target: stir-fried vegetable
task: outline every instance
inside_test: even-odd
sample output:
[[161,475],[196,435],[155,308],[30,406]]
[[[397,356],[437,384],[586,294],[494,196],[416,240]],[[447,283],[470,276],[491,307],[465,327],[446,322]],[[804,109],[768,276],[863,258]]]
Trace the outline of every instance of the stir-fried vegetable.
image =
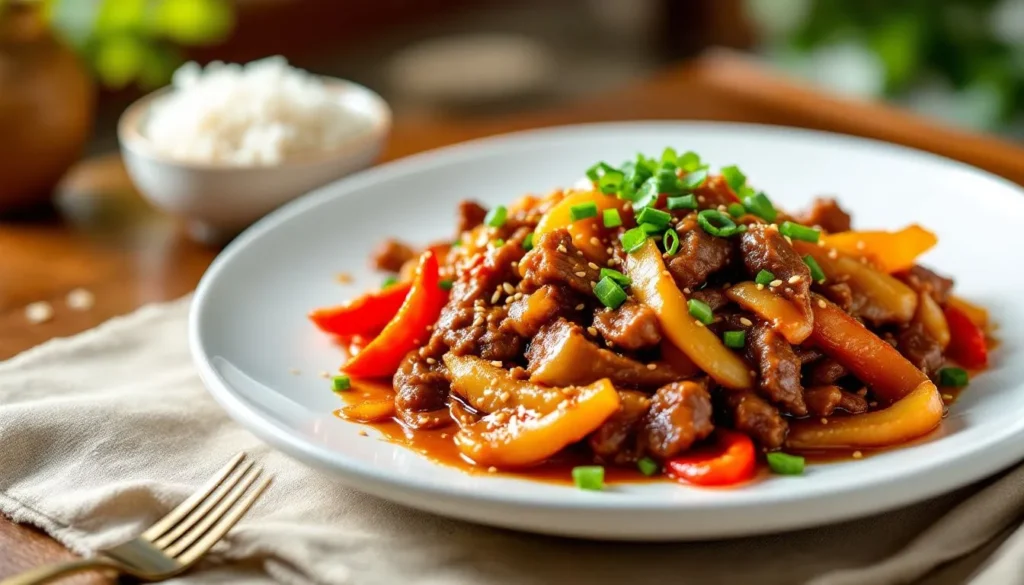
[[948,346],[951,338],[950,329],[942,309],[930,294],[922,293],[919,297],[918,308],[913,321],[921,324],[929,336],[937,342],[943,350]]
[[883,310],[885,314],[877,316],[875,320],[879,322],[905,322],[911,320],[917,308],[918,296],[916,292],[901,281],[866,264],[853,257],[840,253],[831,253],[829,248],[794,241],[794,247],[802,254],[807,254],[813,257],[821,267],[829,281],[837,281],[844,282],[862,294]]
[[632,281],[631,291],[640,301],[653,309],[657,315],[665,336],[695,363],[718,383],[728,388],[743,389],[751,387],[753,382],[751,372],[745,362],[725,346],[716,335],[690,316],[686,298],[668,274],[659,250],[653,240],[647,240],[642,248],[627,257],[626,272]]
[[373,400],[365,401],[347,406],[341,409],[341,414],[347,419],[359,422],[369,423],[382,422],[389,420],[395,415],[396,410],[394,400],[390,399]]
[[756,466],[755,448],[752,440],[746,435],[733,431],[719,429],[715,431],[715,441],[711,446],[697,448],[684,455],[670,459],[665,464],[665,471],[671,477],[680,481],[703,486],[727,486],[747,481],[753,477]]
[[950,340],[947,350],[947,355],[966,368],[976,369],[985,367],[988,362],[988,350],[984,332],[965,313],[955,306],[947,306],[944,312],[950,333]]
[[608,254],[604,244],[594,243],[602,228],[604,211],[614,209],[620,214],[624,213],[624,201],[610,195],[605,195],[595,191],[580,191],[570,193],[545,213],[541,218],[535,231],[536,237],[560,228],[567,228],[574,243],[584,254],[589,259],[602,265],[608,260]]
[[914,224],[897,231],[852,231],[835,233],[824,237],[825,246],[839,250],[850,255],[867,257],[881,270],[887,273],[892,273],[911,268],[920,256],[939,242],[935,234],[918,225]]
[[947,301],[947,305],[956,308],[969,318],[977,327],[984,331],[988,329],[989,323],[989,317],[988,312],[985,308],[969,302],[952,294]]
[[438,259],[433,251],[428,250],[421,256],[409,292],[399,310],[375,339],[341,368],[350,375],[362,377],[385,377],[392,376],[407,353],[418,347],[429,338],[428,328],[437,320],[449,294],[440,287]]
[[813,325],[810,319],[803,315],[792,302],[764,287],[759,288],[754,282],[741,282],[729,288],[726,292],[727,298],[772,324],[773,328],[779,332],[789,343],[800,344],[811,334]]
[[309,315],[310,320],[321,330],[328,333],[345,336],[377,333],[395,316],[407,296],[412,285],[408,282],[394,284],[383,289],[365,294],[339,306],[314,310]]

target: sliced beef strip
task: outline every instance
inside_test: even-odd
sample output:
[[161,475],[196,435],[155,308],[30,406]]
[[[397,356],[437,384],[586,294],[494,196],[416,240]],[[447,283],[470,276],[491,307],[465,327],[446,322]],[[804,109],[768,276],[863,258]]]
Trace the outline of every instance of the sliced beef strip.
[[823,354],[818,350],[812,347],[794,346],[793,349],[798,358],[804,366],[812,363],[822,358]]
[[763,447],[770,450],[778,449],[783,445],[788,433],[788,425],[777,409],[753,392],[725,392],[722,397],[726,409],[729,413],[734,429],[750,436]]
[[619,390],[620,405],[619,410],[615,413],[588,437],[588,443],[593,452],[603,461],[617,465],[624,465],[635,462],[640,456],[640,449],[638,441],[638,433],[643,419],[651,405],[651,400],[648,395],[634,390]]
[[546,233],[535,239],[533,249],[520,261],[519,268],[523,277],[522,284],[523,290],[531,292],[545,285],[555,284],[564,285],[582,295],[593,296],[592,288],[599,278],[599,269],[592,267],[575,246],[567,230],[560,229]]
[[697,202],[700,209],[716,209],[723,205],[727,207],[730,204],[739,202],[739,199],[722,176],[716,175],[708,177],[695,191]]
[[679,288],[695,291],[705,283],[709,276],[729,265],[734,255],[733,246],[729,239],[712,236],[699,227],[696,220],[696,214],[690,214],[684,218],[679,226],[680,244],[678,253],[669,260],[667,268]]
[[868,401],[863,397],[845,390],[833,385],[824,385],[807,388],[804,394],[809,413],[813,416],[819,417],[830,416],[837,410],[843,410],[850,414],[860,414],[868,411]]
[[398,273],[401,270],[404,264],[416,257],[416,252],[409,246],[395,239],[387,239],[378,246],[372,255],[372,261],[375,268],[379,270]]
[[836,282],[834,283],[827,283],[823,285],[817,285],[823,295],[838,306],[845,312],[849,312],[853,309],[854,303],[854,296],[851,287],[846,282]]
[[897,349],[916,367],[920,369],[927,375],[932,376],[943,364],[942,348],[938,341],[931,337],[920,323],[912,323],[897,334]]
[[586,336],[580,326],[560,318],[542,328],[532,340],[526,352],[527,368],[533,381],[553,386],[587,385],[603,378],[609,378],[617,388],[636,388],[653,390],[666,384],[689,377],[689,373],[680,372],[667,362],[646,364],[598,346]]
[[827,232],[833,233],[851,230],[851,216],[841,208],[834,198],[816,198],[809,210],[798,216],[798,222],[809,226],[818,226]]
[[395,402],[396,410],[403,423],[416,429],[435,428],[450,423],[447,402],[450,390],[450,384],[441,360],[430,355],[434,350],[429,345],[408,353],[401,363],[393,378],[393,386],[396,392]]
[[522,247],[522,242],[531,230],[523,228],[517,231],[502,245],[476,256],[469,265],[460,266],[451,292],[449,304],[459,306],[473,303],[477,300],[484,300],[489,303],[493,293],[506,283],[514,285],[519,281],[519,274],[513,265],[522,261],[525,251]]
[[508,309],[508,318],[502,323],[502,328],[510,330],[525,338],[530,338],[536,335],[542,326],[561,316],[568,316],[579,312],[576,308],[581,302],[580,296],[562,286],[556,285],[545,285],[535,291],[512,302]]
[[800,256],[773,225],[756,224],[748,226],[748,230],[740,236],[740,250],[749,276],[752,280],[762,269],[771,272],[782,284],[772,289],[793,302],[800,313],[809,318],[811,314],[809,290],[811,282],[809,269]]
[[942,276],[923,266],[917,265],[908,270],[893,275],[918,292],[930,294],[935,301],[941,305],[945,305],[954,284],[954,280]]
[[832,358],[825,357],[812,363],[807,367],[804,374],[804,378],[808,386],[825,386],[834,384],[841,378],[845,376],[849,373],[847,369]]
[[724,289],[717,287],[708,287],[698,290],[694,290],[688,297],[694,299],[699,300],[707,304],[712,310],[716,312],[728,305],[730,301],[725,295]]
[[464,200],[459,203],[457,213],[457,228],[460,234],[463,232],[468,231],[482,224],[487,213],[487,209],[474,201]]
[[697,441],[704,439],[713,431],[711,398],[704,381],[685,381],[671,383],[658,389],[644,418],[640,434],[640,442],[644,451],[661,459],[670,458],[688,449]]
[[762,394],[774,403],[783,407],[786,412],[798,416],[806,415],[807,410],[803,400],[803,393],[800,381],[801,363],[789,343],[766,322],[759,321],[748,333],[746,346],[748,357],[752,363],[756,363],[759,373],[759,387]]
[[514,331],[500,326],[506,320],[508,308],[504,306],[492,306],[479,302],[471,305],[448,306],[443,310],[440,318],[436,324],[432,340],[440,340],[454,355],[475,355],[488,360],[514,361],[521,355],[526,341]]
[[662,335],[657,316],[653,310],[646,306],[632,301],[627,301],[615,309],[598,309],[594,314],[593,325],[603,338],[624,349],[634,351],[656,345],[661,341]]

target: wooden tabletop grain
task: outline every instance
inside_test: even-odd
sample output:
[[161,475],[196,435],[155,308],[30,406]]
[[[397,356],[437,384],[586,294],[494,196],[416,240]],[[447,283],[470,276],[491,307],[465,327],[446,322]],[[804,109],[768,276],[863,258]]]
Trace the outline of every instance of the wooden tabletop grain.
[[[118,158],[113,155],[85,161],[73,171],[58,191],[56,211],[48,216],[0,222],[0,360],[56,336],[71,335],[149,302],[173,299],[190,291],[217,252],[189,241],[176,223],[150,209],[133,190]],[[719,52],[671,69],[654,78],[581,103],[527,115],[473,122],[397,118],[385,159],[392,159],[420,151],[496,133],[568,123],[639,119],[696,119],[740,121],[805,127],[865,136],[907,145],[958,159],[1024,184],[1024,148],[997,139],[948,128],[890,107],[842,100],[782,78],[736,56]],[[74,555],[38,531],[0,518],[0,578],[49,562],[70,558]],[[24,305],[39,300],[49,301],[56,311],[52,321],[33,325],[25,318]],[[93,292],[97,303],[88,311],[72,311],[64,301],[69,291],[81,287]],[[101,577],[85,575],[76,580],[82,583],[104,582]]]

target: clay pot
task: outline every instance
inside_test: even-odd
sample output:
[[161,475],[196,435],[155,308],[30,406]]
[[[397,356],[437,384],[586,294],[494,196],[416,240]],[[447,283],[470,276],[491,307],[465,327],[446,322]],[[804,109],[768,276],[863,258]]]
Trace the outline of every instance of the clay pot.
[[0,213],[30,206],[48,200],[53,187],[64,173],[79,157],[91,131],[95,97],[95,88],[86,70],[75,54],[52,35],[41,15],[41,2],[15,2],[0,3]]

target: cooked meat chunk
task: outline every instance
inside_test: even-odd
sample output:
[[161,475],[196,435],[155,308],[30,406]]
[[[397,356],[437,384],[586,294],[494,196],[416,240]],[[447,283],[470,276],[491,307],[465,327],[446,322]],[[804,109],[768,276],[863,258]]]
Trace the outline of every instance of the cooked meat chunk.
[[747,351],[750,361],[756,364],[759,371],[760,387],[761,393],[774,403],[783,407],[788,413],[799,416],[805,415],[807,411],[803,399],[803,393],[800,381],[801,363],[789,343],[766,322],[760,322],[749,331],[747,341]]
[[809,292],[811,282],[809,269],[800,256],[780,233],[776,227],[761,224],[749,226],[747,231],[740,238],[740,248],[748,274],[753,279],[762,269],[771,272],[782,284],[772,289],[793,302],[801,314],[809,317],[811,313]]
[[915,366],[931,377],[943,364],[942,348],[938,341],[931,337],[920,323],[913,323],[900,331],[897,336],[897,349]]
[[638,433],[643,419],[651,405],[651,399],[646,394],[631,390],[618,390],[621,408],[588,437],[588,443],[594,454],[606,462],[618,465],[624,465],[635,462],[639,457]]
[[794,351],[801,363],[806,366],[806,365],[816,361],[824,356],[822,353],[816,349],[810,347],[794,346]]
[[531,230],[522,229],[515,232],[504,244],[477,256],[469,266],[461,268],[453,285],[449,304],[463,305],[478,300],[485,300],[489,303],[496,290],[503,290],[505,283],[516,284],[520,278],[512,263],[520,262],[526,252],[522,247],[523,240]]
[[653,389],[687,377],[687,373],[676,371],[669,363],[645,364],[600,347],[586,338],[581,327],[564,319],[560,319],[543,327],[531,343],[526,354],[532,381],[556,387],[589,384],[608,377],[616,387]]
[[835,384],[841,378],[845,376],[849,373],[846,368],[830,357],[825,357],[811,364],[806,368],[805,379],[808,386],[823,386]]
[[490,306],[483,303],[472,305],[450,305],[445,307],[435,328],[433,339],[438,340],[446,346],[456,355],[476,355],[488,360],[509,361],[517,359],[522,353],[526,341],[512,330],[500,326],[507,316],[507,308],[503,306]]
[[397,413],[404,423],[413,428],[434,428],[449,423],[447,400],[450,390],[450,386],[441,361],[435,358],[433,364],[427,362],[430,347],[410,351],[403,360],[393,378],[393,386],[396,392],[395,403]]
[[696,214],[689,214],[683,221],[678,230],[680,237],[679,251],[668,263],[667,268],[680,289],[696,290],[706,282],[709,276],[727,266],[733,258],[733,247],[728,239],[712,236],[699,227],[696,220]]
[[599,270],[592,267],[573,244],[568,230],[560,229],[542,235],[534,240],[534,249],[527,253],[520,263],[520,272],[523,277],[522,285],[525,291],[531,292],[545,285],[555,284],[564,285],[582,295],[592,295],[592,285],[599,279]]
[[828,299],[834,303],[846,312],[850,312],[854,305],[854,301],[852,289],[847,283],[840,282],[828,283],[820,286],[821,293]]
[[751,392],[727,392],[724,396],[724,404],[729,412],[735,429],[751,437],[766,449],[777,449],[782,446],[788,433],[788,425],[777,409],[759,396]]
[[916,265],[910,269],[894,275],[919,293],[929,293],[935,301],[942,305],[946,303],[954,283],[952,279],[944,277],[920,265]]
[[688,297],[694,299],[699,300],[707,304],[714,311],[718,311],[724,307],[730,302],[722,288],[713,287],[693,291]]
[[711,399],[704,382],[686,381],[672,383],[657,389],[643,422],[640,434],[640,441],[644,451],[662,459],[670,458],[688,449],[696,442],[706,437],[713,431]]
[[561,316],[566,316],[575,312],[580,300],[577,295],[561,286],[555,285],[545,285],[535,291],[512,302],[508,309],[508,317],[502,325],[503,329],[510,329],[524,338],[530,338],[537,334],[541,327],[555,318]]
[[457,228],[460,233],[470,230],[482,224],[487,213],[487,209],[473,201],[464,200],[459,203],[457,214]]
[[616,309],[600,309],[595,311],[593,324],[602,337],[619,347],[632,351],[656,345],[661,341],[662,336],[657,316],[653,310],[646,306],[632,301],[627,301]]
[[851,216],[840,207],[834,198],[816,198],[812,205],[811,209],[798,216],[798,222],[807,225],[818,226],[827,232],[833,233],[851,230]]
[[379,270],[391,272],[399,272],[407,261],[414,259],[417,253],[409,246],[394,239],[385,239],[373,253],[372,260],[375,267]]
[[723,177],[716,175],[710,177],[695,190],[695,194],[697,197],[698,206],[702,209],[716,209],[722,205],[728,206],[729,204],[738,202],[739,200]]
[[867,400],[863,397],[853,393],[845,391],[835,385],[823,385],[806,389],[804,394],[809,413],[814,416],[822,417],[832,415],[837,409],[845,411],[850,414],[859,414],[867,411],[868,407]]

